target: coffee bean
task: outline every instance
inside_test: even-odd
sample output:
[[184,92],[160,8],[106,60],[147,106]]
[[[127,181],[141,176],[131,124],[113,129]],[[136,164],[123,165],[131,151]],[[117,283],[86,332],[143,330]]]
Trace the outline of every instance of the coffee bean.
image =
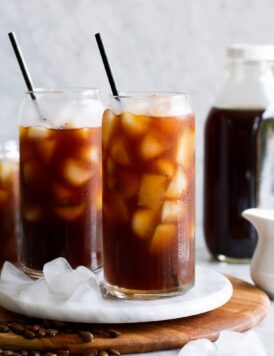
[[78,334],[82,340],[83,342],[88,343],[86,342],[90,342],[92,341],[94,337],[93,338],[93,334],[88,331],[80,331]]
[[17,352],[13,352],[12,355],[13,356],[21,356],[21,353]]
[[70,351],[68,350],[58,350],[57,352],[57,356],[68,356],[70,353]]
[[30,330],[36,332],[40,329],[40,325],[35,324],[31,326]]
[[46,329],[46,333],[48,337],[49,336],[53,337],[57,335],[58,334],[58,330],[56,329]]
[[0,355],[4,354],[3,353],[3,350],[1,348],[0,350]]
[[10,326],[10,329],[15,333],[21,335],[24,331],[24,327],[20,324],[14,324]]
[[21,350],[21,355],[24,356],[28,356],[29,352],[28,354],[28,351],[23,350],[22,352]]
[[40,338],[47,336],[46,335],[46,329],[42,327],[41,326],[37,332],[36,331],[36,336]]
[[88,350],[90,351],[85,351],[83,354],[83,356],[97,356],[98,355],[98,351],[96,350]]
[[36,335],[35,334],[33,331],[29,330],[25,330],[23,333],[23,337],[27,339],[34,339]]
[[121,332],[117,330],[113,329],[109,329],[108,332],[109,336],[112,338],[116,338],[121,335]]
[[117,350],[112,348],[112,349],[107,350],[109,354],[109,355],[120,356],[120,352]]
[[44,353],[44,356],[57,356],[57,354],[51,352],[48,352]]
[[8,333],[10,330],[9,326],[5,324],[1,324],[0,327],[0,333]]
[[109,356],[108,352],[104,350],[102,350],[99,352],[99,356]]

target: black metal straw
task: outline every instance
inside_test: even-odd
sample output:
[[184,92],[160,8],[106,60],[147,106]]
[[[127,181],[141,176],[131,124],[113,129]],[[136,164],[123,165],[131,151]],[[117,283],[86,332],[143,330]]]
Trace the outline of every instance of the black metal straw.
[[19,65],[24,79],[28,90],[30,93],[32,99],[36,101],[36,97],[33,92],[33,84],[29,73],[25,62],[21,51],[19,46],[17,42],[15,34],[13,32],[9,32],[8,35],[15,53],[15,55],[17,59]]
[[100,33],[96,33],[95,36],[97,43],[102,59],[105,69],[113,95],[114,96],[119,96],[118,90],[115,82],[111,67],[106,53],[102,39]]

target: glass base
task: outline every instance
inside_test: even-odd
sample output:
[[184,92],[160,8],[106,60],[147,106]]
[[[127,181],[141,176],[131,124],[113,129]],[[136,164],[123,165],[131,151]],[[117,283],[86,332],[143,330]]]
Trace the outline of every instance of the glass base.
[[105,281],[104,286],[107,292],[116,297],[122,299],[136,299],[140,300],[153,299],[157,299],[171,297],[179,296],[186,293],[189,290],[194,286],[194,281],[191,282],[185,285],[175,289],[167,290],[164,291],[160,290],[135,290],[123,288],[116,286],[111,285]]
[[24,264],[20,263],[19,264],[19,268],[26,274],[30,277],[34,279],[38,279],[43,277],[43,271],[32,269],[25,266]]
[[251,260],[251,258],[237,258],[226,256],[221,254],[219,255],[215,255],[214,258],[215,259],[220,262],[223,262],[231,264],[249,264]]

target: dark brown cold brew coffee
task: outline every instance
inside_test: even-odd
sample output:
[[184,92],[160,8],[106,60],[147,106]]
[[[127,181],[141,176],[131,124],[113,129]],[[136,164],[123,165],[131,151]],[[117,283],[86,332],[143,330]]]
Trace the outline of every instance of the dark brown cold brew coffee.
[[102,131],[103,141],[103,195],[104,207],[103,211],[104,251],[104,270],[106,282],[114,287],[116,296],[141,298],[165,295],[172,293],[181,293],[192,286],[194,279],[194,241],[195,217],[195,129],[193,112],[186,115],[162,117],[135,115],[127,112],[117,115],[108,110],[104,114]]
[[102,177],[101,162],[101,127],[90,128],[52,129],[36,126],[20,127],[20,152],[21,156],[20,169],[21,201],[21,218],[22,222],[21,243],[21,262],[25,271],[41,271],[45,263],[60,256],[65,257],[74,268],[80,265],[84,265],[92,269],[100,267],[102,263],[101,242],[101,218],[102,200],[101,181]]
[[213,108],[209,114],[205,130],[205,153],[204,186],[204,231],[207,245],[212,255],[221,260],[226,258],[237,259],[248,259],[252,257],[257,241],[256,231],[247,221],[242,218],[241,213],[244,209],[255,207],[257,203],[256,199],[257,183],[257,165],[256,161],[257,135],[263,110],[241,110]]

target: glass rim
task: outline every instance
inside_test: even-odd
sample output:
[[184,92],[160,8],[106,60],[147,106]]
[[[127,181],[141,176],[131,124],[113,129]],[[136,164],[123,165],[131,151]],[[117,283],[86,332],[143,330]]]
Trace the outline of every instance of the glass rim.
[[176,98],[180,98],[189,99],[190,95],[184,92],[174,91],[128,91],[126,92],[121,92],[121,94],[117,95],[109,94],[110,99],[111,98],[118,99],[142,99],[147,98],[152,99],[169,98],[173,97]]
[[29,90],[24,93],[29,94],[77,94],[97,94],[97,96],[100,92],[100,90],[96,88],[92,87],[50,87],[46,88],[38,87],[40,88],[36,88],[33,90]]

